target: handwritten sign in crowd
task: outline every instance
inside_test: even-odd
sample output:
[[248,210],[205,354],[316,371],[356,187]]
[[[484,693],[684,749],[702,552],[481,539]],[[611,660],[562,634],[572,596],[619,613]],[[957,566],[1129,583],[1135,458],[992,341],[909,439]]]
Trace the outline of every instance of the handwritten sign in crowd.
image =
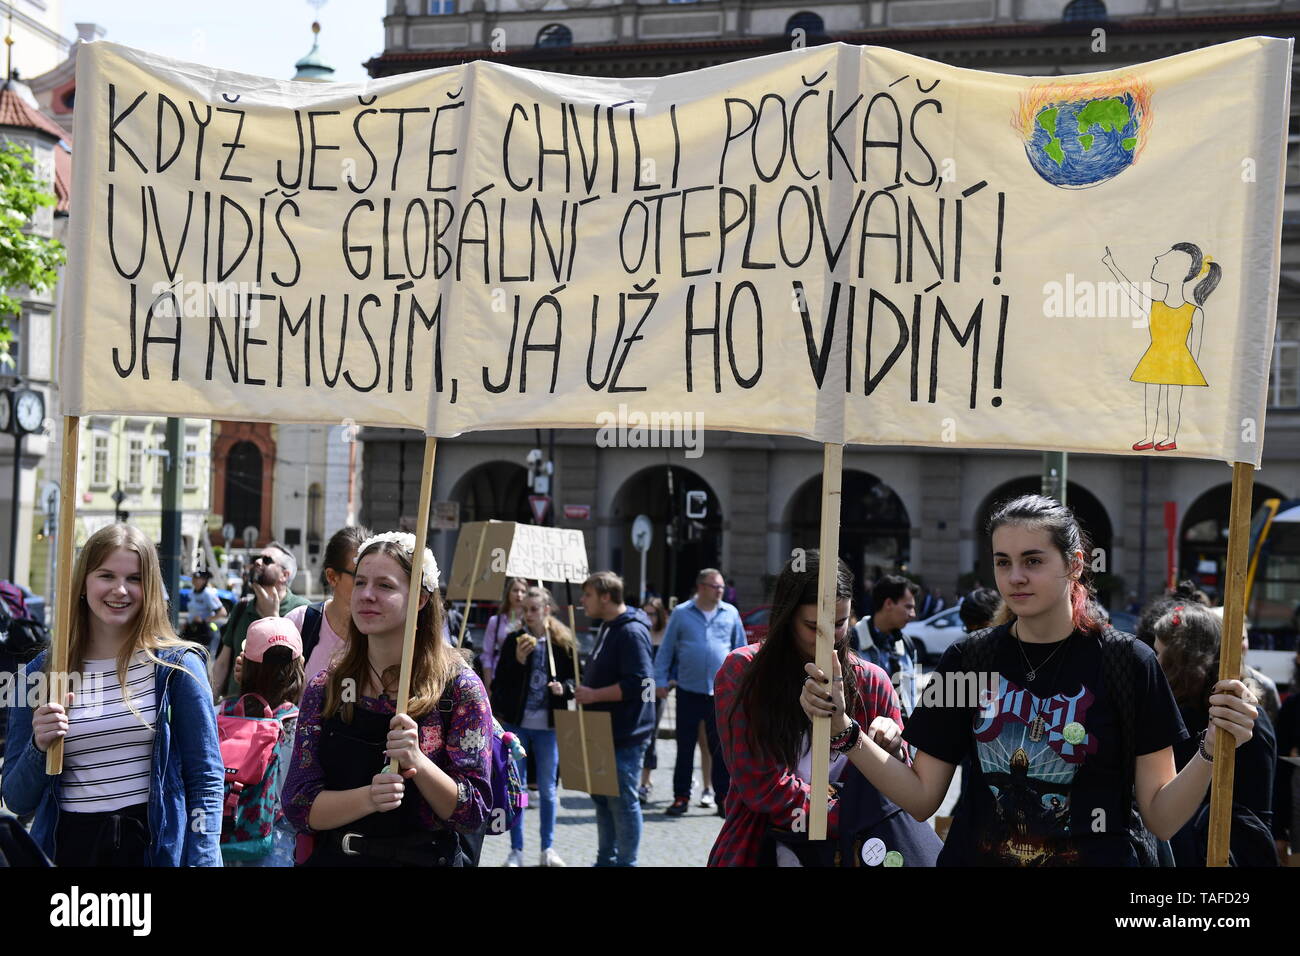
[[879,48],[824,45],[659,79],[576,78],[478,62],[358,84],[313,84],[245,77],[97,41],[79,53],[71,251],[61,354],[65,414],[144,413],[284,422],[340,422],[407,427],[442,437],[488,428],[592,427],[613,408],[699,414],[706,426],[841,442],[1125,452],[1158,429],[1170,454],[1258,462],[1274,329],[1291,42],[1259,37],[1114,72],[1045,79],[972,72]]

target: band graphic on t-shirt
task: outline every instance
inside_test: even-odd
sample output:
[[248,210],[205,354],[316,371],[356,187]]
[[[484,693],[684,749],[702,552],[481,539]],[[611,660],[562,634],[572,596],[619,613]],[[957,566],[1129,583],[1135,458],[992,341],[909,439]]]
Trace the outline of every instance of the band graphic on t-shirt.
[[1087,756],[1097,751],[1098,741],[1086,726],[1088,711],[1095,699],[1093,693],[1081,684],[1077,693],[1040,698],[1002,676],[995,713],[989,707],[975,717],[974,730],[981,770],[994,798],[997,814],[994,828],[980,837],[984,851],[996,853],[1009,863],[1023,865],[1059,864],[1069,862],[1074,853],[1070,846],[1069,796],[1076,772]]

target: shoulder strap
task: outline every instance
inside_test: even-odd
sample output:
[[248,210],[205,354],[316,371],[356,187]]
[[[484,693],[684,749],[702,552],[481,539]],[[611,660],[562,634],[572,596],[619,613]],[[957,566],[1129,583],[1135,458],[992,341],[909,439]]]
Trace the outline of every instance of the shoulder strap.
[[1132,797],[1135,778],[1136,740],[1136,696],[1134,684],[1133,651],[1132,643],[1136,639],[1122,635],[1109,625],[1103,625],[1100,634],[1102,668],[1108,691],[1114,703],[1119,724],[1122,764],[1123,791]]
[[995,670],[999,627],[990,627],[972,634],[966,641],[963,653],[963,670],[975,673],[987,673]]
[[302,633],[302,657],[305,662],[309,660],[314,649],[318,645],[324,612],[324,601],[308,605],[304,615]]

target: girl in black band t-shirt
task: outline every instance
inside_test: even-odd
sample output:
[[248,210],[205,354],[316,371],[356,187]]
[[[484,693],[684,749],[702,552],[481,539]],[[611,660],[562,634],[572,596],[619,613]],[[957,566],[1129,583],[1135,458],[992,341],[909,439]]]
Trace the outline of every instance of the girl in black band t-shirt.
[[[1087,542],[1069,510],[1051,499],[1030,494],[1001,506],[990,521],[997,584],[1005,605],[996,626],[953,645],[943,657],[903,735],[918,750],[912,767],[901,764],[859,732],[848,756],[881,792],[922,821],[934,814],[946,793],[956,766],[970,754],[972,778],[939,860],[941,865],[1137,865],[1129,830],[1134,791],[1146,828],[1166,840],[1197,810],[1211,780],[1211,762],[1200,755],[1175,774],[1173,745],[1187,736],[1175,701],[1153,651],[1133,639],[1103,630],[1084,579]],[[1212,726],[1228,729],[1239,746],[1251,737],[1256,713],[1240,680],[1217,683],[1208,707]],[[851,726],[839,698],[841,689],[810,663],[800,702],[810,717],[831,717],[833,737]],[[1213,730],[1204,740],[1205,752],[1214,756]]]

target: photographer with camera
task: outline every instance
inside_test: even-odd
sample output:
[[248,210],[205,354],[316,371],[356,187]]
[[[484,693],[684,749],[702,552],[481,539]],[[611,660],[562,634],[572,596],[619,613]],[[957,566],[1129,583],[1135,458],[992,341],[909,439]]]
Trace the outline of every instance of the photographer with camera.
[[290,585],[297,573],[296,559],[285,546],[273,540],[252,560],[248,573],[248,592],[233,609],[223,632],[220,651],[212,665],[211,673],[213,690],[224,688],[224,696],[239,695],[239,682],[232,665],[241,652],[249,625],[261,617],[285,616],[294,609],[309,603],[307,599],[291,592]]

